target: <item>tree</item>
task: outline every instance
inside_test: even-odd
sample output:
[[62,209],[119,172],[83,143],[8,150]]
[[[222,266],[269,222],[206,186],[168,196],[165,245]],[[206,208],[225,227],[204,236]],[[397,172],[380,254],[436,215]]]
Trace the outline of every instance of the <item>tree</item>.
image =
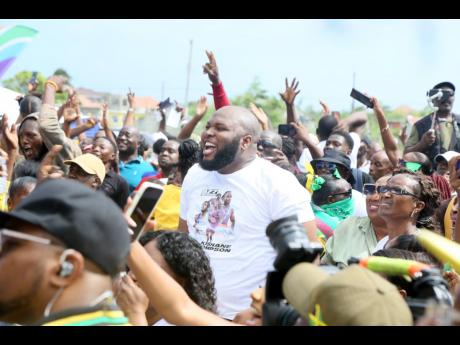
[[[23,94],[28,94],[28,83],[32,76],[32,71],[22,71],[17,73],[14,77],[7,79],[2,82],[4,87]],[[47,79],[40,71],[37,75],[37,79],[39,84],[36,92],[42,94],[43,92],[44,84]]]
[[54,73],[53,75],[58,75],[63,76],[67,78],[67,84],[71,86],[72,86],[70,82],[71,78],[71,77],[67,72],[67,71],[62,68],[58,68]]

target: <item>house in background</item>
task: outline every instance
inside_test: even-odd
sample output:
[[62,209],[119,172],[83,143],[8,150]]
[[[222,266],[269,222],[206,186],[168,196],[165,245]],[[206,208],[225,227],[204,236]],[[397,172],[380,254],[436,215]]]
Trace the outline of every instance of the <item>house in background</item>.
[[[109,123],[112,129],[117,130],[121,129],[123,123],[123,119],[129,109],[128,100],[126,95],[119,95],[95,91],[87,88],[77,88],[76,91],[79,97],[81,111],[84,117],[95,117],[100,119],[102,112],[102,105],[106,102],[109,106]],[[159,101],[149,96],[136,96],[136,104],[135,123],[142,131],[153,132],[157,131],[158,127],[158,120],[154,114],[154,110],[158,107]]]

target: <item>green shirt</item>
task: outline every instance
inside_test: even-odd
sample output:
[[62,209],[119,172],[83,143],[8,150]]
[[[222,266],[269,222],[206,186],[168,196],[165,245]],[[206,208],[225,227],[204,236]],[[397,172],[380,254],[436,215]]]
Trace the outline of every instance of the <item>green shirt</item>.
[[[446,151],[450,150],[451,139],[454,134],[452,119],[452,116],[448,116],[446,119],[438,118],[439,128],[438,132],[441,138],[441,142],[443,147]],[[406,142],[405,147],[413,146],[418,143],[421,139],[418,134],[418,132],[415,125],[412,128],[410,135]],[[432,115],[427,115],[430,116]]]
[[367,257],[371,255],[378,242],[370,220],[368,217],[360,217],[352,216],[341,222],[336,228],[332,237],[329,238],[326,244],[326,252],[322,259],[322,263],[347,265],[348,259],[352,257],[363,258]]

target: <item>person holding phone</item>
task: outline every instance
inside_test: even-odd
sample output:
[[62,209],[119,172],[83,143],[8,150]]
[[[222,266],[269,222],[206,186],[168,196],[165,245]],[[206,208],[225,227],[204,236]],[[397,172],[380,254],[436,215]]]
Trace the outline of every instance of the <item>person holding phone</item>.
[[433,163],[435,156],[446,151],[460,151],[460,115],[452,113],[455,97],[455,86],[450,82],[442,82],[435,85],[433,88],[441,91],[442,96],[432,100],[433,104],[439,109],[435,112],[427,115],[415,123],[405,146],[404,152],[421,152],[426,154]]

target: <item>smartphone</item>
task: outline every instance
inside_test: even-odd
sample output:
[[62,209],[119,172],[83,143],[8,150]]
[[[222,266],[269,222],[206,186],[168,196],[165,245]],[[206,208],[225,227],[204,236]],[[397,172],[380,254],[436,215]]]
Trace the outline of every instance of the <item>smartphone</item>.
[[352,89],[350,96],[361,103],[365,105],[369,108],[373,108],[374,106],[372,100],[368,97],[360,92],[353,88]]
[[36,84],[37,82],[37,78],[38,72],[34,71],[32,74],[32,76],[30,80],[29,81],[30,84]]
[[458,160],[456,164],[456,170],[460,170],[460,160]]
[[136,224],[136,228],[129,228],[133,231],[132,237],[132,241],[138,240],[148,220],[150,220],[157,204],[161,197],[163,192],[163,186],[156,184],[148,182],[144,182],[140,188],[137,192],[132,203],[128,209],[127,213],[132,219]]
[[292,125],[288,124],[280,124],[278,127],[278,134],[292,137],[296,135],[296,130]]

